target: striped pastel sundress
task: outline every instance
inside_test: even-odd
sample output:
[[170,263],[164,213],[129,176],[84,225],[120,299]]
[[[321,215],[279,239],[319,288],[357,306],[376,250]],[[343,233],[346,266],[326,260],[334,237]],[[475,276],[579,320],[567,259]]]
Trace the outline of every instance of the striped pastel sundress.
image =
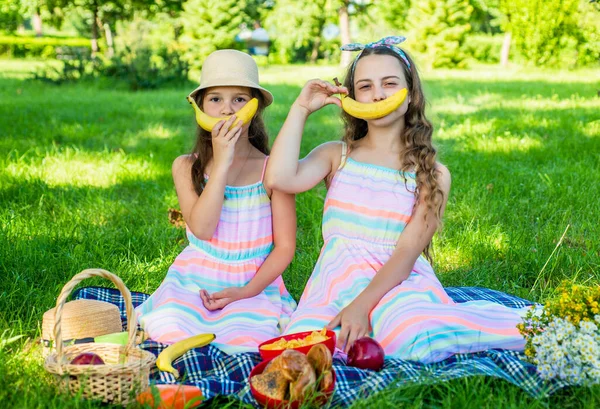
[[261,342],[280,335],[296,305],[286,288],[280,276],[261,293],[253,298],[238,300],[217,311],[209,311],[203,306],[199,293],[199,289],[205,289],[211,294],[232,286],[244,286],[252,279],[273,248],[272,217],[270,200],[264,187],[262,181],[246,186],[226,186],[224,204],[215,233],[211,240],[202,240],[196,237],[187,229],[189,245],[178,255],[158,289],[141,305],[136,309],[139,323],[152,339],[168,344],[202,333],[216,333],[216,340],[212,343],[227,353],[255,351]]
[[[400,235],[410,219],[414,203],[415,173],[402,174],[397,170],[356,161],[348,156],[334,175],[325,200],[322,229],[324,244],[319,258],[298,305],[285,332],[291,333],[322,328],[364,290],[376,273],[390,258]],[[496,348],[519,350],[524,349],[524,341],[516,327],[526,309],[512,309],[488,301],[478,301],[456,304],[447,295],[428,261],[420,255],[407,279],[389,291],[371,312],[372,336],[381,344],[388,356],[428,363],[440,361],[456,353],[474,352]]]

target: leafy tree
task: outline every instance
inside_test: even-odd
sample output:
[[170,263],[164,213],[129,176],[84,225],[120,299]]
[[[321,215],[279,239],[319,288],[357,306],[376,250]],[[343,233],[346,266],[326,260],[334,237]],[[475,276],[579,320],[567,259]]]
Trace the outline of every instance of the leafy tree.
[[[0,29],[9,32],[13,32],[22,24],[31,18],[32,24],[37,36],[42,36],[42,12],[41,8],[43,0],[0,0]],[[50,18],[51,16],[46,16]]]
[[576,58],[576,63],[583,65],[600,62],[600,1],[596,0],[597,1],[580,0],[577,17],[576,16],[577,28],[573,34],[575,40]]
[[473,9],[468,0],[450,0],[442,2],[434,0],[424,0],[415,2],[409,12],[408,17],[411,36],[411,48],[423,56],[425,62],[434,67],[465,67],[467,56],[462,47],[471,28],[469,21]]
[[355,37],[351,40],[361,42],[373,42],[386,36],[395,35],[400,35],[407,36],[408,27],[407,20],[408,15],[411,5],[411,0],[389,0],[387,1],[375,1],[369,9],[362,13],[356,15],[353,20],[354,26],[357,30]]
[[302,7],[298,7],[298,0],[278,0],[273,10],[266,19],[266,26],[272,29],[275,46],[282,62],[304,61],[309,60],[314,63],[318,56],[319,47],[322,41],[322,31],[329,18],[335,12],[331,9],[329,0],[305,0]]
[[511,34],[516,46],[529,61],[536,65],[543,65],[557,61],[563,40],[577,29],[577,23],[576,18],[580,0],[556,0],[552,1],[542,0],[500,0],[500,8],[505,16],[503,27],[504,31]]
[[500,0],[469,0],[470,3],[473,8],[473,11],[471,15],[470,22],[473,32],[479,32],[489,34],[500,33],[500,21],[502,17],[502,13],[499,7]]
[[263,21],[275,6],[277,0],[246,0],[245,12],[251,20],[258,21]]
[[[315,62],[321,50],[327,46],[322,35],[324,27],[330,23],[337,23],[340,30],[340,39],[342,44],[352,42],[351,27],[351,20],[356,17],[366,15],[371,7],[375,4],[375,0],[307,0],[303,2],[302,7],[298,7],[298,1],[290,0],[277,0],[274,8],[268,18],[267,25],[273,28],[274,37],[277,47],[280,51],[280,57],[285,61],[309,60]],[[342,53],[342,65],[347,65],[352,57],[352,53]]]
[[239,47],[234,38],[239,32],[241,24],[253,21],[246,11],[247,3],[243,1],[233,0],[188,0],[184,6],[184,13],[182,14],[183,26],[182,42],[187,46],[188,52],[187,57],[194,68],[199,68],[203,60],[213,51],[218,49]]
[[411,0],[389,0],[384,2],[378,2],[374,5],[374,9],[373,11],[376,17],[383,21],[387,28],[393,30],[392,35],[401,35],[407,28],[407,19],[411,4]]
[[75,9],[82,9],[90,12],[90,19],[89,24],[91,32],[92,42],[92,52],[96,53],[98,50],[99,27],[105,30],[108,45],[112,48],[112,32],[117,21],[130,20],[137,12],[141,13],[147,17],[151,17],[160,12],[177,12],[181,10],[184,0],[161,0],[157,1],[151,0],[44,0],[43,6],[53,14],[53,24],[60,26],[66,13]]
[[13,0],[0,0],[0,29],[10,32],[16,31],[17,27],[22,23],[21,2]]

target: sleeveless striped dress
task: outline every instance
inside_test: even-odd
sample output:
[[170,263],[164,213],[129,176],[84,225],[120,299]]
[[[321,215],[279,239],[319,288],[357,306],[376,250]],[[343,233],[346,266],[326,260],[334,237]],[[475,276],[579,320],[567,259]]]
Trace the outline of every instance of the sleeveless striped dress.
[[[285,332],[292,333],[322,328],[365,289],[377,272],[390,258],[400,235],[410,219],[415,199],[413,193],[416,183],[414,173],[401,174],[398,170],[360,162],[345,157],[345,145],[343,145],[342,164],[332,179],[325,201],[322,228],[324,243],[319,258],[298,305]],[[428,363],[440,361],[456,353],[474,352],[496,348],[522,350],[525,342],[516,327],[527,309],[512,309],[487,301],[478,301],[456,304],[449,297],[426,259],[420,255],[407,279],[389,291],[371,312],[372,337],[380,343],[388,356]]]
[[296,305],[286,288],[280,276],[260,294],[252,298],[239,300],[228,305],[221,310],[209,311],[203,306],[199,293],[199,289],[205,289],[211,294],[232,286],[242,287],[252,279],[273,248],[271,203],[263,184],[264,166],[260,182],[245,186],[226,186],[224,204],[215,233],[211,240],[202,240],[196,237],[187,229],[189,245],[178,255],[158,289],[136,311],[140,325],[152,339],[165,344],[170,344],[200,333],[216,333],[216,340],[212,343],[227,353],[257,351],[257,346],[262,342],[280,335]]

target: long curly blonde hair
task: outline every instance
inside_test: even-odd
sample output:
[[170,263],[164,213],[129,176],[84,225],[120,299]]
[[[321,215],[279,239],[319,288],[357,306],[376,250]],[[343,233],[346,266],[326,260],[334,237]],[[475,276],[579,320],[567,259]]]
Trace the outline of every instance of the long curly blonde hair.
[[[374,47],[364,49],[353,63],[348,68],[343,85],[347,87],[350,97],[355,98],[354,79],[354,69],[358,60],[372,54],[383,55],[389,55],[399,60],[407,82],[410,101],[405,117],[405,126],[403,131],[399,136],[403,148],[400,154],[401,165],[400,172],[416,172],[416,187],[414,191],[415,200],[414,213],[417,205],[421,200],[427,204],[428,211],[425,218],[429,212],[433,211],[437,222],[441,224],[441,216],[444,199],[444,193],[439,185],[436,164],[437,152],[432,143],[433,124],[426,118],[425,111],[426,102],[419,76],[412,58],[403,50],[410,66],[406,64],[396,51],[388,47]],[[368,131],[368,126],[365,120],[355,118],[342,111],[345,128],[343,139],[351,150],[357,141],[365,137]],[[428,260],[432,260],[431,253],[432,247],[431,242],[425,248],[423,253]]]

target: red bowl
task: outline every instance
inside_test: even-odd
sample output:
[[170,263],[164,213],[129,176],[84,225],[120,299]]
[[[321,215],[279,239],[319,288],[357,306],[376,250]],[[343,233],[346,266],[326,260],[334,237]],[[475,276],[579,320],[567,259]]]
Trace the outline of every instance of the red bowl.
[[[252,369],[248,380],[252,394],[259,404],[268,409],[297,409],[301,406],[303,402],[299,400],[293,401],[291,402],[284,400],[273,399],[261,393],[254,388],[250,380],[254,375],[258,375],[262,373],[269,362],[270,361],[263,361]],[[314,399],[310,402],[320,406],[325,405],[334,392],[336,380],[336,375],[334,369],[332,368],[333,381],[330,388],[315,395]]]
[[[262,343],[258,346],[259,352],[263,360],[270,360],[281,354],[286,349],[269,350],[265,350],[261,347],[275,342],[281,339],[289,340],[300,339],[304,338],[315,331],[306,331],[277,337]],[[336,343],[336,335],[334,331],[330,330],[326,330],[327,339],[323,341],[301,347],[293,348],[286,348],[298,351],[306,355],[310,350],[313,345],[323,344],[328,348],[333,356]]]

